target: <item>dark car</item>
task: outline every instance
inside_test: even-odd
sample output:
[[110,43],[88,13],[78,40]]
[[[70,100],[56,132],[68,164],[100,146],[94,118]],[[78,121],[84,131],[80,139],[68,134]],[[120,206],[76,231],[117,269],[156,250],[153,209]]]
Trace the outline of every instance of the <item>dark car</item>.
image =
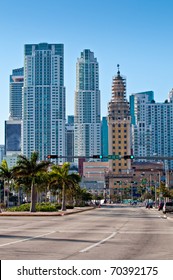
[[164,203],[165,202],[161,202],[160,204],[159,202],[158,211],[159,211],[163,209]]

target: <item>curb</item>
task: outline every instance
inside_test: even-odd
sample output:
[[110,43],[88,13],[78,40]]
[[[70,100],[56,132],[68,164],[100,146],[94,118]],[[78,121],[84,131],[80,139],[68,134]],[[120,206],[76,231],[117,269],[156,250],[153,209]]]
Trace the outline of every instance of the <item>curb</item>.
[[31,217],[35,216],[37,217],[40,216],[38,217],[48,216],[46,217],[51,216],[61,216],[74,214],[83,212],[95,209],[97,207],[90,207],[92,208],[78,209],[74,209],[74,211],[68,211],[68,209],[66,213],[66,211],[62,212],[33,212],[35,213],[29,212],[0,212],[0,217],[3,216],[7,216],[5,217],[12,216],[18,217],[23,216]]

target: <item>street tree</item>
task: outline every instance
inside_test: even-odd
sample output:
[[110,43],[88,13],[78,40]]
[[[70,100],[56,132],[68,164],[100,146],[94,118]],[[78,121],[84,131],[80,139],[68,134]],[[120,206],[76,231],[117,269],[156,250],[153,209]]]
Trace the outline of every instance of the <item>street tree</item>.
[[4,181],[4,204],[6,204],[5,199],[5,185],[7,185],[7,208],[9,205],[8,206],[9,202],[9,197],[10,185],[10,181],[11,181],[13,176],[12,169],[9,168],[6,160],[2,160],[2,161],[0,165],[0,179],[1,177]]
[[74,188],[80,182],[81,178],[79,174],[75,173],[69,173],[70,165],[71,164],[66,162],[61,166],[54,165],[52,166],[52,170],[50,173],[51,179],[52,177],[52,182],[57,188],[61,188],[62,192],[62,205],[61,209],[62,211],[66,211],[66,195],[67,189]]
[[39,157],[38,156],[38,152],[33,152],[30,158],[27,158],[27,157],[23,155],[19,155],[18,157],[17,164],[13,169],[13,173],[16,178],[21,178],[19,177],[28,178],[31,180],[31,199],[30,212],[36,212],[36,182],[39,176],[41,176],[41,172],[45,172],[50,164],[50,162],[48,161],[38,161]]

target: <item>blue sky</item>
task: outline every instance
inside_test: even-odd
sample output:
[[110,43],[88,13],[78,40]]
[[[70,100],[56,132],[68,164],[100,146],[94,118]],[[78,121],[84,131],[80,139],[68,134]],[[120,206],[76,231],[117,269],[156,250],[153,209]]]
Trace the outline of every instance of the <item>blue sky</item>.
[[83,1],[77,0],[36,0],[27,1],[21,0],[14,1],[9,0],[0,2],[0,34],[1,38],[0,49],[0,144],[4,144],[4,121],[8,119],[9,109],[9,79],[12,69],[23,66],[23,60],[24,44],[45,42],[50,43],[63,43],[65,50],[65,76],[66,98],[67,107],[66,114],[74,114],[75,69],[77,59],[83,49],[89,49],[93,51],[99,62],[100,76],[101,104],[101,112],[102,116],[107,115],[107,104],[111,98],[111,93],[112,77],[116,74],[117,70],[116,64],[120,64],[120,71],[127,79],[127,99],[130,94],[142,91],[153,90],[155,94],[155,100],[162,103],[168,96],[168,92],[173,88],[173,15],[173,0],[106,0],[108,1],[92,0]]

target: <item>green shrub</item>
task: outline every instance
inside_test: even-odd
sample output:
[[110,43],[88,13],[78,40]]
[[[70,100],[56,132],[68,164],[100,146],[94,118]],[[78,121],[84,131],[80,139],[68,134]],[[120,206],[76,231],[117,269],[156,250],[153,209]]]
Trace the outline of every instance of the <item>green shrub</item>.
[[[61,204],[55,203],[45,202],[41,202],[43,203],[37,203],[36,206],[36,211],[41,212],[53,212],[57,211],[61,209]],[[30,211],[30,203],[27,203],[23,204],[19,206],[9,207],[11,208],[6,209],[6,211],[12,211],[10,212],[21,211]],[[72,209],[75,208],[71,205],[67,205],[66,208],[68,209]]]
[[48,203],[37,203],[36,206],[36,211],[47,212],[52,212],[57,211],[56,205],[52,203],[46,202]]
[[14,212],[17,211],[30,211],[30,203],[25,203],[27,204],[22,204],[19,206],[9,207],[11,208],[6,209],[6,211]]

